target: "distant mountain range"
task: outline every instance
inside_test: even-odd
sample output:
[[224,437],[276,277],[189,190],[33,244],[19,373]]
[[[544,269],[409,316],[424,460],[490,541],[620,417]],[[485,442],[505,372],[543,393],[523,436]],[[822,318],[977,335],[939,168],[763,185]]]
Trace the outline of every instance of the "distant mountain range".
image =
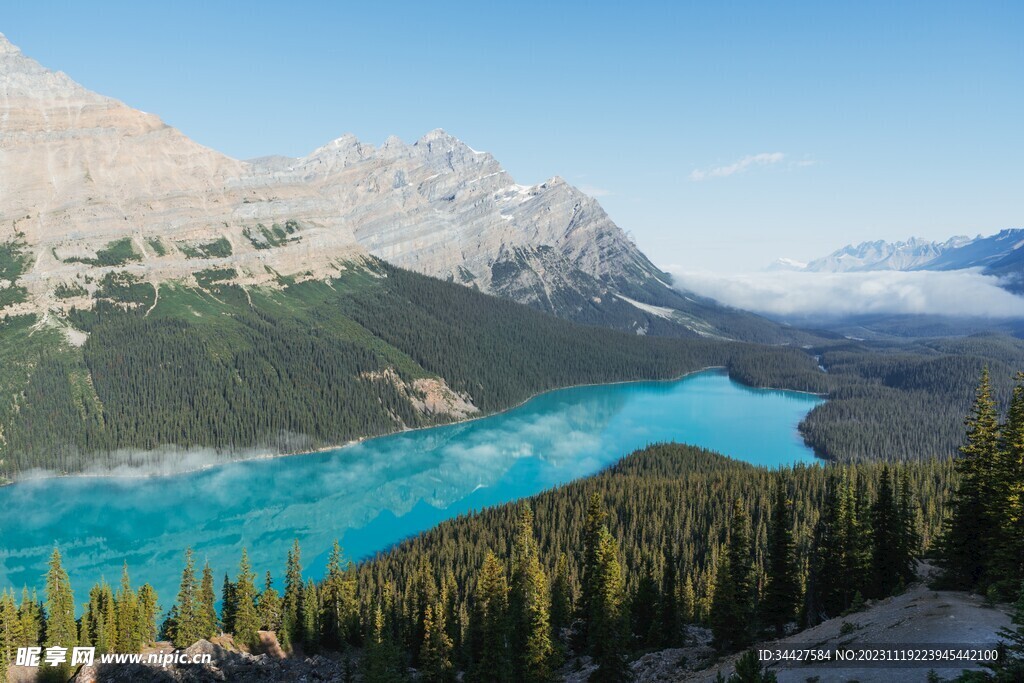
[[974,268],[981,268],[983,273],[1004,278],[1007,288],[1016,291],[1024,291],[1024,229],[1006,229],[994,235],[971,238],[964,236],[953,237],[943,242],[937,242],[914,238],[905,241],[889,242],[881,240],[846,246],[824,257],[805,263],[798,262],[791,259],[779,259],[770,267],[774,270],[786,270],[812,272],[858,272],[892,270],[903,271],[944,271]]
[[0,314],[58,314],[93,306],[99,282],[116,269],[155,286],[168,282],[194,283],[196,274],[216,267],[233,271],[227,281],[238,285],[276,287],[282,281],[327,280],[371,255],[396,265],[511,299],[572,320],[647,334],[689,335],[779,342],[790,333],[771,322],[674,289],[669,276],[657,269],[593,199],[557,176],[537,185],[518,185],[491,154],[477,151],[440,129],[410,144],[391,136],[378,148],[346,134],[301,158],[269,157],[248,161],[237,160],[198,144],[152,115],[87,90],[64,74],[43,68],[0,35],[0,192],[0,251],[18,251],[23,262],[0,278]]

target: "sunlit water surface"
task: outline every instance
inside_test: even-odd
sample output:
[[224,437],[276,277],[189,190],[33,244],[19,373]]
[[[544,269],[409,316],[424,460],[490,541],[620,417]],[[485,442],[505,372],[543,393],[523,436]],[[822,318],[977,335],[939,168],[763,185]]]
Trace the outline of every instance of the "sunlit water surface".
[[796,431],[798,422],[822,399],[802,393],[751,389],[734,382],[720,371],[707,371],[672,382],[645,382],[572,388],[541,395],[508,412],[465,423],[386,436],[324,453],[234,463],[183,475],[147,478],[66,478],[30,481],[0,489],[0,587],[42,587],[46,561],[55,543],[60,547],[80,604],[90,586],[102,577],[114,583],[127,560],[135,583],[152,582],[165,609],[174,601],[185,547],[192,546],[200,564],[208,559],[218,578],[228,571],[234,576],[242,546],[247,548],[259,577],[268,569],[279,575],[292,540],[299,538],[310,574],[319,575],[332,542],[339,538],[348,557],[358,560],[459,513],[514,500],[593,473],[634,450],[655,442],[674,441],[700,445],[752,463],[772,466],[814,459]]

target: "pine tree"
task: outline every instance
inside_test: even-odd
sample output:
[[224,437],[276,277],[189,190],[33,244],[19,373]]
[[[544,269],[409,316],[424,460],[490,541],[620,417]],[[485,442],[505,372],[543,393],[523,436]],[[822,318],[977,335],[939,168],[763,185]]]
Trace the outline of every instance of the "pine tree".
[[592,656],[598,667],[589,680],[598,683],[616,683],[629,679],[629,671],[625,658],[627,649],[626,636],[627,625],[626,620],[624,587],[621,566],[618,559],[618,547],[606,526],[602,525],[599,530],[592,585],[594,591],[589,600],[591,618],[588,630],[590,638]]
[[504,568],[493,552],[488,551],[478,581],[474,609],[471,619],[470,652],[473,664],[470,673],[471,680],[481,683],[504,683],[511,680],[510,626],[509,619],[509,590]]
[[58,549],[54,548],[49,562],[45,588],[46,600],[45,606],[46,620],[46,645],[73,648],[77,643],[77,624],[75,618],[75,603],[69,577],[62,565],[62,558]]
[[81,645],[95,647],[98,653],[106,653],[117,650],[116,624],[116,612],[113,606],[114,597],[106,581],[102,581],[90,590],[90,598],[80,621],[79,636]]
[[303,601],[304,584],[302,575],[301,558],[301,550],[298,540],[295,538],[292,549],[288,551],[285,575],[285,584],[282,605],[284,629],[288,632],[289,639],[293,642],[301,642],[303,620],[301,612]]
[[[46,598],[45,607],[46,620],[45,625],[46,632],[45,647],[66,647],[69,652],[78,644],[78,630],[75,615],[75,602],[68,575],[62,565],[62,558],[58,549],[54,548],[49,562],[45,585]],[[66,663],[53,670],[54,676],[67,679],[70,669]]]
[[689,623],[697,621],[697,598],[692,579],[688,574],[683,585],[680,601],[680,618],[685,623]]
[[255,577],[248,558],[247,550],[243,547],[239,567],[239,572],[234,587],[235,610],[233,624],[233,631],[235,642],[252,648],[259,644],[259,631],[260,621],[256,606],[257,594],[254,581]]
[[857,594],[862,595],[870,590],[869,585],[871,573],[871,552],[870,503],[868,499],[865,480],[860,470],[856,470],[854,477],[847,477],[841,509],[841,523],[844,558],[841,580],[846,594],[844,608],[853,603]]
[[581,565],[581,579],[582,589],[580,597],[580,611],[584,619],[583,627],[585,631],[589,626],[593,611],[590,602],[591,597],[597,594],[597,558],[601,535],[600,529],[606,524],[606,516],[600,494],[596,492],[591,495],[589,500],[583,530],[583,555]]
[[15,653],[18,646],[20,622],[18,616],[17,608],[13,594],[4,589],[0,597],[0,681],[6,681],[7,672],[10,665],[14,660]]
[[[678,573],[677,560],[671,540],[666,543],[663,549],[663,560],[664,564],[662,573],[660,611],[659,618],[660,624],[661,645],[665,647],[674,647],[681,643],[681,624],[680,620],[683,616],[679,598]],[[687,609],[685,618],[689,619],[692,608],[692,584],[690,584],[691,604]]]
[[150,584],[146,583],[141,586],[138,592],[138,600],[140,616],[139,619],[141,637],[143,643],[148,644],[155,642],[157,638],[156,625],[156,618],[160,609],[158,605],[158,598],[155,590]]
[[18,631],[20,638],[17,646],[22,647],[38,646],[42,642],[44,627],[44,619],[42,606],[34,590],[30,597],[27,587],[23,587],[22,595],[18,610],[19,626]]
[[1024,580],[1024,373],[1018,373],[1006,420],[1001,430],[1001,442],[997,473],[1002,483],[999,491],[1004,501],[998,519],[1001,519],[1000,530],[1000,545],[996,548],[994,560],[995,573],[999,580],[1001,593],[1005,596],[1011,596]]
[[650,649],[660,644],[662,640],[661,624],[659,618],[661,611],[661,600],[659,584],[655,579],[649,563],[645,563],[643,572],[630,601],[630,623],[632,627],[634,644],[641,649]]
[[182,648],[188,647],[203,637],[199,616],[197,596],[198,588],[194,568],[194,560],[191,548],[187,548],[185,556],[185,563],[179,588],[177,600],[171,610],[164,627],[165,632],[175,647]]
[[532,682],[548,681],[551,677],[553,646],[551,641],[550,610],[550,596],[547,580],[539,561],[533,531],[533,515],[529,505],[522,505],[513,546],[513,561],[509,608],[512,631],[513,655],[513,670],[517,681]]
[[785,625],[795,619],[799,600],[800,587],[798,569],[792,530],[793,522],[792,508],[786,492],[786,483],[781,475],[777,475],[770,521],[768,527],[766,570],[766,586],[760,605],[761,620],[764,625],[772,628],[777,635],[781,637]]
[[424,616],[424,640],[420,660],[420,680],[426,683],[452,683],[455,679],[454,667],[451,660],[452,650],[452,643],[447,631],[443,607],[439,604],[426,605]]
[[321,596],[322,612],[320,624],[323,645],[331,649],[339,649],[349,637],[357,611],[355,595],[355,582],[352,572],[343,566],[342,552],[337,541],[335,541],[327,565],[327,574],[321,586]]
[[902,579],[903,570],[907,563],[903,556],[903,531],[900,520],[899,505],[892,485],[889,467],[883,467],[876,499],[872,506],[872,555],[870,597],[885,597],[891,595]]
[[218,620],[215,603],[215,594],[213,573],[208,561],[204,563],[198,598],[198,615],[202,636],[209,640],[218,633]]
[[710,617],[711,627],[717,648],[730,652],[743,648],[750,642],[754,592],[749,519],[741,502],[737,500],[734,505],[726,550],[720,557]]
[[312,579],[308,579],[303,591],[303,599],[301,612],[302,618],[301,640],[306,650],[314,650],[318,648],[320,638],[319,615],[319,599],[316,585]]
[[136,593],[131,587],[127,563],[124,562],[121,581],[118,593],[113,597],[116,610],[116,632],[117,652],[132,653],[140,651],[142,643],[138,597]]
[[557,561],[551,589],[551,622],[552,630],[556,637],[560,634],[561,630],[571,624],[573,616],[574,603],[573,586],[569,570],[568,558],[563,552]]
[[272,584],[272,578],[270,572],[268,571],[265,578],[265,586],[258,599],[258,608],[260,619],[262,629],[277,633],[281,632],[281,623],[282,619],[281,606],[281,599]]
[[407,677],[401,654],[392,639],[390,626],[386,617],[384,607],[379,603],[373,608],[371,630],[362,662],[363,679],[365,683],[405,683]]
[[988,568],[987,559],[994,548],[991,544],[993,521],[989,517],[990,472],[999,446],[998,420],[994,401],[992,397],[989,370],[984,368],[970,416],[966,419],[967,437],[956,463],[960,483],[950,506],[952,511],[944,528],[939,547],[939,566],[943,569],[942,583],[950,588],[963,589],[980,588]]
[[222,581],[221,596],[221,622],[224,633],[233,633],[235,629],[235,619],[237,611],[237,597],[234,583],[231,580],[226,572]]
[[897,495],[898,499],[898,518],[900,533],[899,556],[899,565],[898,569],[903,585],[911,582],[916,576],[916,560],[921,547],[921,538],[918,530],[916,508],[913,498],[911,484],[907,470],[903,469],[899,476]]

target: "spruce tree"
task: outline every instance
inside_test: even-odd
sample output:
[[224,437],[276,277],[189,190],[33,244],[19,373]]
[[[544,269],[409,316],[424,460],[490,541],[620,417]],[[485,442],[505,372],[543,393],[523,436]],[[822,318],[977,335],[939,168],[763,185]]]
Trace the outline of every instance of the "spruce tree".
[[[673,545],[670,539],[663,548],[663,568],[661,586],[660,612],[659,616],[660,624],[661,646],[666,647],[673,647],[679,644],[681,640],[681,626],[682,610],[680,604],[680,590],[678,584],[678,567]],[[691,617],[687,611],[686,618]]]
[[75,603],[69,577],[62,565],[62,558],[58,549],[54,548],[49,561],[45,587],[46,638],[45,643],[47,647],[53,646],[71,648],[77,645],[77,623],[75,617]]
[[629,671],[625,657],[627,650],[627,616],[625,608],[625,592],[621,566],[618,559],[618,548],[606,525],[599,527],[592,587],[595,592],[590,597],[590,623],[588,629],[593,659],[599,666],[589,680],[598,683],[616,683],[629,679]]
[[897,495],[898,499],[898,517],[900,532],[899,567],[898,568],[902,582],[906,584],[916,578],[916,560],[921,547],[921,540],[917,522],[917,509],[913,496],[911,484],[907,470],[903,469],[899,475]]
[[221,622],[224,633],[233,633],[235,628],[235,619],[237,611],[237,599],[235,586],[226,572],[222,581],[221,596]]
[[996,548],[993,560],[995,567],[994,573],[998,578],[1000,591],[1005,597],[1014,594],[1024,580],[1024,373],[1018,373],[1016,377],[1017,384],[1013,391],[1006,420],[1001,430],[1001,442],[997,473],[1002,483],[1000,490],[1003,499],[1000,529],[1000,545]]
[[383,606],[379,603],[373,608],[371,628],[362,663],[363,682],[368,683],[404,683],[408,679],[401,653],[392,639],[390,626]]
[[[62,565],[62,558],[58,549],[54,548],[49,562],[45,585],[45,611],[46,617],[45,626],[46,634],[44,647],[66,647],[69,652],[78,645],[78,628],[75,616],[75,602],[68,575]],[[69,677],[70,667],[66,662],[55,669],[47,670],[47,674],[64,681]]]
[[662,637],[660,620],[661,610],[661,598],[659,584],[655,579],[649,562],[645,562],[643,571],[630,600],[630,624],[632,629],[634,645],[641,649],[652,649],[661,643]]
[[590,603],[591,597],[597,594],[597,558],[601,535],[601,528],[605,526],[606,518],[600,493],[594,492],[589,499],[583,530],[583,554],[581,564],[581,580],[582,588],[579,607],[584,619],[584,630],[588,629],[593,610]]
[[424,640],[420,660],[420,680],[426,683],[452,683],[455,679],[455,673],[452,661],[452,642],[448,634],[443,607],[438,603],[426,606],[424,614]]
[[198,616],[203,637],[209,640],[218,633],[218,620],[215,602],[215,593],[213,573],[208,561],[204,563],[198,598]]
[[777,636],[781,636],[785,625],[795,619],[800,596],[800,582],[792,530],[793,522],[792,508],[787,493],[785,481],[781,474],[776,476],[776,483],[767,537],[766,580],[765,591],[759,606],[762,624],[773,629]]
[[277,591],[273,588],[271,575],[269,571],[266,574],[264,588],[259,597],[258,602],[258,609],[262,629],[277,633],[281,632],[282,613],[281,612],[281,599]]
[[517,681],[538,682],[550,680],[552,673],[553,644],[551,640],[550,611],[550,595],[545,574],[540,564],[533,532],[533,517],[531,508],[525,504],[521,507],[513,547],[513,564],[509,606],[512,629],[513,657],[513,670]]
[[285,575],[284,593],[282,603],[284,629],[288,631],[289,639],[293,642],[302,642],[302,612],[304,585],[302,574],[301,559],[301,550],[299,541],[295,538],[292,549],[288,550]]
[[90,597],[80,622],[80,645],[95,647],[98,653],[106,653],[117,650],[116,625],[116,613],[112,605],[113,597],[109,585],[104,581],[90,589]]
[[682,588],[680,600],[680,618],[683,623],[691,623],[697,621],[697,597],[692,578],[688,574]]
[[902,573],[907,563],[902,556],[904,542],[898,502],[892,484],[889,467],[883,468],[876,498],[872,506],[872,552],[870,597],[885,597],[891,595],[903,577]]
[[511,680],[510,624],[509,619],[509,590],[504,568],[493,552],[488,551],[478,581],[473,612],[471,619],[470,642],[472,664],[469,674],[471,680],[481,683],[505,683]]
[[992,396],[989,371],[984,368],[971,412],[966,421],[967,435],[965,443],[960,449],[960,457],[955,461],[960,482],[950,506],[952,511],[944,527],[939,546],[938,562],[943,571],[941,584],[954,589],[979,589],[988,569],[987,559],[995,548],[991,545],[993,521],[989,516],[990,473],[996,457],[1000,439],[995,402]]
[[871,573],[871,546],[870,507],[865,480],[860,470],[856,470],[854,476],[847,477],[841,509],[842,544],[844,551],[844,559],[841,579],[845,594],[844,609],[854,603],[859,593],[862,600],[864,593],[869,591],[869,581]]
[[826,481],[825,492],[818,520],[814,528],[807,588],[805,594],[804,621],[807,626],[813,626],[845,609],[843,588],[835,577],[842,576],[844,561],[844,548],[841,527],[840,501],[841,497],[841,482],[833,472]]
[[34,590],[30,596],[27,587],[23,587],[21,599],[18,610],[19,624],[18,632],[20,637],[18,647],[26,647],[39,646],[42,641],[44,629],[44,620],[42,606]]
[[0,596],[0,681],[5,681],[10,664],[14,661],[19,639],[19,630],[20,624],[14,595],[5,588]]
[[183,570],[177,599],[171,610],[164,627],[167,636],[176,647],[181,648],[188,647],[204,636],[199,618],[198,605],[198,585],[195,575],[193,554],[191,548],[187,548],[185,556],[185,566]]
[[158,598],[155,590],[150,584],[146,583],[141,586],[138,592],[138,600],[140,615],[139,623],[143,644],[150,644],[156,642],[157,637],[156,626],[156,618],[159,611]]
[[318,592],[316,585],[312,579],[308,579],[303,591],[303,599],[301,612],[302,618],[301,641],[306,650],[311,651],[318,649],[320,638],[319,615],[320,610]]
[[716,648],[730,652],[743,648],[750,642],[754,592],[749,519],[741,503],[738,499],[734,504],[726,550],[721,554],[710,615],[711,628],[714,635]]
[[340,649],[350,635],[357,612],[355,593],[355,581],[351,569],[343,566],[342,550],[335,540],[327,564],[327,572],[321,586],[320,595],[322,610],[320,625],[322,641],[325,646],[331,649]]
[[234,587],[235,610],[233,624],[233,633],[236,643],[252,648],[259,644],[259,631],[260,621],[256,606],[257,593],[255,586],[255,575],[252,571],[247,551],[243,546],[239,567],[239,572]]
[[553,634],[558,637],[562,629],[572,624],[574,605],[573,585],[569,570],[568,558],[563,552],[557,561],[551,589],[551,623]]
[[116,639],[118,652],[127,653],[139,652],[143,643],[140,622],[138,596],[131,586],[127,563],[124,562],[120,587],[114,598],[116,610]]

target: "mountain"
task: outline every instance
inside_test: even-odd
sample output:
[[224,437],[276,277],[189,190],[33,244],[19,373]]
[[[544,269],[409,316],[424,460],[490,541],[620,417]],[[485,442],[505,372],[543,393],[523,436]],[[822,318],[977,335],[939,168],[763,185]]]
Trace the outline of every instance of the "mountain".
[[889,242],[881,240],[846,246],[824,257],[810,261],[798,270],[814,272],[856,272],[876,270],[913,270],[935,259],[949,250],[953,250],[969,242],[969,237],[954,237],[942,243],[913,238],[906,241]]
[[1024,229],[1005,229],[994,235],[971,237],[957,236],[940,243],[911,237],[908,241],[889,242],[881,240],[846,246],[828,255],[805,264],[789,259],[779,259],[768,268],[775,270],[790,270],[814,272],[858,272],[887,270],[908,271],[923,270],[946,271],[980,267],[984,273],[1005,278],[1005,286],[1012,290],[1021,290],[1024,286],[1024,236]]
[[244,286],[278,286],[280,278],[325,280],[370,256],[441,279],[447,279],[573,320],[648,334],[675,336],[694,335],[775,342],[791,340],[791,332],[762,319],[671,288],[669,276],[657,269],[593,199],[558,177],[533,186],[518,185],[492,155],[477,151],[440,129],[410,144],[393,137],[376,147],[345,135],[301,158],[272,157],[239,161],[198,144],[154,116],[84,89],[64,74],[43,68],[0,35],[0,192],[7,200],[0,209],[0,314],[56,314],[91,306],[100,281],[112,272],[124,272],[157,288],[167,282],[195,282],[196,274],[212,267],[232,271],[227,281]]
[[957,248],[944,253],[925,265],[922,269],[933,270],[954,270],[966,268],[981,267],[992,274],[1009,274],[1015,264],[1021,264],[1024,253],[1021,249],[1024,244],[1024,229],[1005,229],[994,235],[986,237],[980,236]]

